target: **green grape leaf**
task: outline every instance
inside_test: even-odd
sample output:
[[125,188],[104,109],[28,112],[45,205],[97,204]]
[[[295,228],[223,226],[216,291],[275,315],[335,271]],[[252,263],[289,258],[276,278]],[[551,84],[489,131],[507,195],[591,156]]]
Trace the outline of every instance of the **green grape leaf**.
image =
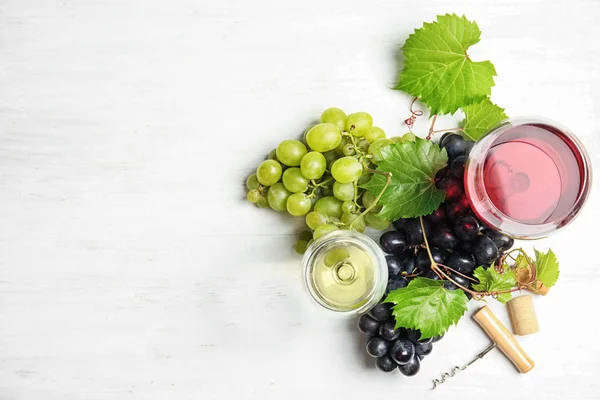
[[463,123],[463,135],[474,141],[478,140],[480,138],[492,128],[508,117],[505,113],[504,109],[491,102],[488,98],[480,102],[463,107],[462,109],[465,114],[465,119]]
[[[383,207],[377,216],[384,219],[393,221],[402,218],[416,217],[429,214],[435,210],[445,198],[445,192],[436,188],[434,182],[436,172],[447,164],[447,154],[445,149],[441,149],[435,143],[417,137],[414,141],[403,141],[392,144],[381,149],[383,160],[379,162],[377,170],[392,173],[390,183],[378,203]],[[377,197],[386,185],[386,177],[375,173],[370,181],[360,186]]]
[[[480,265],[473,273],[474,277],[480,282],[472,285],[473,289],[479,292],[493,292],[513,289],[517,284],[514,273],[511,269],[506,269],[503,274],[498,273],[493,267],[485,268]],[[512,293],[502,293],[497,296],[497,300],[503,304],[504,304],[512,298]]]
[[536,259],[534,263],[536,270],[536,279],[543,284],[548,287],[552,287],[556,282],[559,276],[559,263],[555,254],[550,248],[547,253],[543,253],[535,249]]
[[417,277],[411,281],[407,287],[391,291],[384,302],[396,304],[391,309],[396,322],[396,328],[418,329],[421,333],[421,340],[443,334],[451,325],[455,325],[467,310],[467,298],[462,290],[448,290],[443,287],[443,282],[425,278]]
[[479,102],[490,96],[496,70],[490,61],[473,62],[467,53],[469,47],[479,42],[481,32],[475,22],[469,20],[464,16],[446,14],[438,16],[436,22],[424,23],[423,27],[414,31],[409,37],[402,48],[405,59],[399,82],[395,89],[404,91],[418,98],[427,104],[433,114],[452,114],[462,107]]

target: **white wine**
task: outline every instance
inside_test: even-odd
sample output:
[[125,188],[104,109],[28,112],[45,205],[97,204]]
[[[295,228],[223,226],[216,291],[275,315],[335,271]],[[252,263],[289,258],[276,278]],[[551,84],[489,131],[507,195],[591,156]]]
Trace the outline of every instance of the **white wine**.
[[312,297],[321,305],[328,309],[344,313],[359,313],[368,310],[380,300],[383,295],[387,281],[387,268],[383,254],[376,244],[370,238],[357,232],[338,230],[324,236],[312,244],[307,251],[304,258],[305,268],[305,280]]

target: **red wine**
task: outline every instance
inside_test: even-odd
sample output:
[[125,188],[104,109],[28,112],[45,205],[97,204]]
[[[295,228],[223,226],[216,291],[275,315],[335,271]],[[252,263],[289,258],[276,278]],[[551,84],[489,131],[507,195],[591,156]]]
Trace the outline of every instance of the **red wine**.
[[591,183],[591,166],[589,157],[580,141],[570,132],[556,124],[534,119],[515,119],[504,122],[478,141],[471,152],[465,170],[465,183],[466,193],[473,210],[485,224],[515,238],[532,239],[546,236],[565,226],[578,214],[589,194]]
[[498,140],[492,143],[484,164],[483,181],[487,193],[490,199],[501,212],[510,218],[526,224],[539,224],[554,221],[566,215],[574,205],[581,190],[582,179],[583,160],[571,143],[560,131],[553,131],[551,127],[538,125],[519,125],[510,129]]

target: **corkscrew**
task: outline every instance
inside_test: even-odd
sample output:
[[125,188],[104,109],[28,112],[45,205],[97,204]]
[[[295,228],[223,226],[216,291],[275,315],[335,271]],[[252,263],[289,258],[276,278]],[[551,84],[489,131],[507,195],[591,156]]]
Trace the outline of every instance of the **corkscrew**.
[[432,379],[433,385],[432,389],[436,389],[438,385],[445,383],[447,380],[453,377],[459,372],[464,370],[483,357],[497,346],[515,366],[520,373],[527,373],[533,368],[535,364],[524,351],[514,337],[496,316],[492,312],[488,306],[483,306],[473,314],[473,318],[482,328],[493,342],[468,363],[462,366],[456,366],[448,373],[443,373],[440,379]]

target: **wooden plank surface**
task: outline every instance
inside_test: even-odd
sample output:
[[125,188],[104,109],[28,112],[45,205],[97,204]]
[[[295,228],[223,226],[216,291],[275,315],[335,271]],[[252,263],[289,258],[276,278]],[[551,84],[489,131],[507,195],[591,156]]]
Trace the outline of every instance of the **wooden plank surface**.
[[[151,399],[305,399],[430,398],[430,380],[485,348],[488,339],[468,317],[437,344],[417,377],[386,376],[374,370],[352,321],[332,319],[314,309],[302,287],[299,259],[291,249],[302,222],[251,207],[244,199],[243,180],[279,141],[297,135],[327,107],[335,105],[349,111],[367,110],[389,134],[402,134],[410,98],[389,89],[398,76],[397,50],[413,28],[443,12],[466,13],[483,31],[482,42],[469,51],[473,59],[492,59],[499,73],[492,97],[512,115],[543,115],[567,124],[585,143],[595,165],[600,165],[600,2],[579,0],[428,1],[424,2],[388,1],[160,0],[0,0],[0,400]],[[521,375],[496,351],[434,393],[437,399],[478,398],[600,399],[597,375],[600,365],[600,343],[596,338],[600,262],[598,258],[599,197],[594,191],[581,217],[562,233],[535,244],[540,250],[552,246],[562,261],[561,280],[548,297],[534,299],[542,332],[518,340],[537,363],[532,373]],[[459,116],[438,119],[438,128],[455,126]],[[509,323],[504,306],[490,302],[500,318]],[[428,123],[422,119],[415,128],[423,133]]]

